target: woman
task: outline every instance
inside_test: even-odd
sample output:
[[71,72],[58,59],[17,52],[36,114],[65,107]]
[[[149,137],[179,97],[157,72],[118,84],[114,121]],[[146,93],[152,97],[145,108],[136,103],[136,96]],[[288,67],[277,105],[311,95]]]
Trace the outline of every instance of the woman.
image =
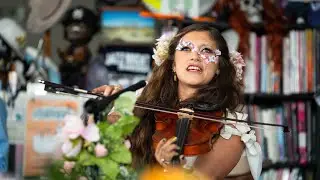
[[[185,102],[206,103],[210,103],[215,105],[217,109],[222,109],[226,114],[233,115],[228,112],[234,112],[242,101],[241,95],[242,91],[241,76],[243,63],[234,64],[233,61],[242,60],[240,54],[232,54],[238,57],[230,56],[226,42],[219,32],[211,26],[195,24],[182,29],[178,34],[168,38],[160,38],[153,57],[158,66],[154,68],[152,75],[147,85],[139,96],[138,101],[174,108]],[[207,153],[199,155],[194,158],[186,157],[186,160],[181,162],[192,164],[194,172],[210,177],[210,179],[224,179],[239,164],[249,162],[241,155],[248,155],[249,149],[258,152],[262,151],[253,138],[251,138],[251,144],[244,144],[241,138],[244,134],[248,134],[250,130],[248,126],[242,124],[243,128],[239,128],[239,124],[230,124],[223,126],[220,130],[220,136],[212,143],[211,150]],[[161,140],[153,150],[153,136],[155,132],[155,123],[154,112],[139,109],[135,109],[135,114],[141,119],[140,123],[136,128],[131,137],[133,160],[134,167],[141,167],[158,163],[165,168],[170,167],[170,163],[173,157],[177,155],[176,149],[182,148],[175,145],[176,138],[166,139]],[[254,178],[257,179],[261,170],[261,154],[254,152],[249,161],[251,172]],[[103,92],[106,96],[115,92],[119,89],[117,86],[103,86],[92,90],[95,92]],[[256,170],[251,164],[255,162]]]

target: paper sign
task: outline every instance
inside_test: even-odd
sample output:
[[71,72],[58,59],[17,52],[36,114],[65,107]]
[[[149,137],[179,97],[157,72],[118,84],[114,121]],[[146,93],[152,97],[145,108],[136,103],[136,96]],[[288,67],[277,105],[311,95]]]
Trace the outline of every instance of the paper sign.
[[52,100],[36,98],[30,100],[27,105],[26,129],[25,140],[24,167],[24,176],[38,176],[44,173],[45,168],[48,164],[53,156],[54,153],[57,149],[57,143],[56,134],[59,128],[62,124],[64,118],[66,114],[73,113],[78,114],[78,107],[79,103],[76,101],[68,98],[62,99],[50,99]]

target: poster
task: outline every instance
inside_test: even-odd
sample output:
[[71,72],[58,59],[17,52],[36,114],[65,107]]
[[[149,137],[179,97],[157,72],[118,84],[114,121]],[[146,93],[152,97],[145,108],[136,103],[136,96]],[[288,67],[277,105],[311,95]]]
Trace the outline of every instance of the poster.
[[102,35],[104,43],[111,44],[153,44],[155,40],[156,33],[155,28],[155,20],[152,18],[148,18],[140,16],[139,11],[133,10],[106,10],[101,13]]
[[61,128],[65,115],[70,113],[79,114],[79,108],[80,104],[77,100],[69,97],[59,98],[46,98],[43,97],[39,98],[30,99],[27,104],[26,111],[27,109],[26,116],[25,144],[24,161],[24,176],[37,176],[41,175],[44,171],[45,166],[48,165],[50,158],[52,158],[58,147],[57,144],[56,134],[59,128]]

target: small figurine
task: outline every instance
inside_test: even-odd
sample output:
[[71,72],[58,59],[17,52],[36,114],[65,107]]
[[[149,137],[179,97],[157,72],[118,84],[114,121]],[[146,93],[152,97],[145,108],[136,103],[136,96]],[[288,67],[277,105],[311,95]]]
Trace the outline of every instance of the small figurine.
[[262,23],[263,21],[262,16],[262,12],[263,8],[259,1],[253,0],[241,0],[240,3],[240,7],[243,12],[245,12],[247,19],[251,24],[255,24]]
[[62,20],[62,23],[64,27],[64,38],[71,43],[68,48],[63,51],[59,49],[57,50],[60,57],[62,60],[59,70],[60,69],[62,84],[69,86],[76,86],[80,88],[85,88],[86,82],[85,83],[87,72],[87,65],[91,57],[91,53],[88,47],[88,44],[94,35],[99,29],[98,17],[95,13],[90,10],[86,8],[81,6],[77,6],[67,11],[67,12]]

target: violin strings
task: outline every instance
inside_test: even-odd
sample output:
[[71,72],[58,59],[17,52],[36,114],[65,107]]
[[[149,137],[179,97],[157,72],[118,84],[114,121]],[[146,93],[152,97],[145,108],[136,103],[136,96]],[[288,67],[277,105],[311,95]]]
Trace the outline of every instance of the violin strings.
[[[177,110],[163,107],[159,108],[158,106],[151,105],[149,104],[145,104],[151,108],[154,108],[151,110],[155,111],[159,111],[162,112],[166,111],[166,113],[172,112],[170,111],[177,112],[178,112]],[[248,123],[249,121],[244,120],[236,119],[225,117],[215,117],[216,121],[217,122],[221,122],[218,120],[228,120],[237,122],[241,122]],[[251,123],[259,125],[265,125],[277,127],[286,128],[285,126],[281,125],[268,123],[258,122],[252,122],[251,120]],[[211,120],[212,122],[212,117],[210,116],[205,115],[201,114],[201,115],[197,113],[192,114],[196,117],[204,119],[201,117],[207,118],[209,118],[205,120]],[[185,113],[190,114],[190,112],[184,111],[179,111]],[[135,103],[139,105],[145,105],[142,103]],[[143,108],[142,106],[139,107]],[[177,113],[172,113],[175,114]],[[243,117],[243,114],[242,115]]]
[[[178,113],[164,110],[156,109],[147,107],[143,107],[138,105],[135,105],[135,107],[149,110],[162,112],[167,113],[174,114],[178,115]],[[212,121],[216,122],[220,122],[224,124],[235,124],[236,122],[235,123],[231,123],[225,122],[222,120],[216,120],[211,118],[196,116],[193,117],[198,118],[200,119]],[[270,128],[265,128],[257,126],[251,125],[248,124],[249,127],[258,129],[263,130],[275,130]],[[229,119],[230,121],[230,118],[226,118],[227,120]],[[242,121],[247,123],[247,121],[243,121],[245,120]]]

